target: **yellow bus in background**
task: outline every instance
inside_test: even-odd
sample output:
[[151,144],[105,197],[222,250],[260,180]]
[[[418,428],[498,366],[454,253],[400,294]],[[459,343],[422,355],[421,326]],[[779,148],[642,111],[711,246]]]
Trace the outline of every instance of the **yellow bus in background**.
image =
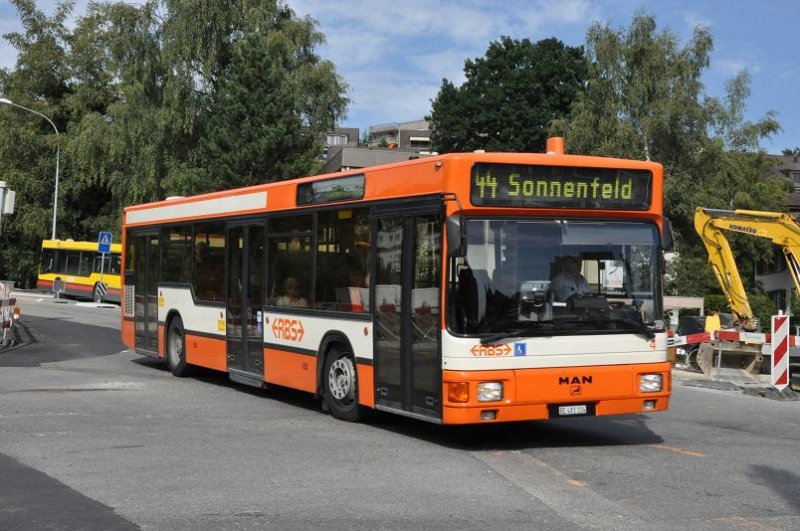
[[[120,283],[121,244],[111,244],[111,253],[106,255],[103,262],[101,253],[97,252],[98,242],[82,242],[67,240],[43,240],[40,267],[37,282],[37,290],[52,292],[54,283],[59,280],[63,283],[63,295],[89,299],[98,302],[102,301],[120,302]],[[107,289],[104,296],[101,284],[101,265],[103,270],[102,281]]]

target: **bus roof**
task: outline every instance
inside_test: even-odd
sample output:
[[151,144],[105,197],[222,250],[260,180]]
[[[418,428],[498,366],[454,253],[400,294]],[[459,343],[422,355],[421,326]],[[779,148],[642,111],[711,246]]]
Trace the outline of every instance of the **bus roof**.
[[[557,153],[531,153],[474,152],[470,153],[452,153],[334,173],[305,177],[186,197],[176,197],[161,201],[125,207],[125,225],[146,225],[150,223],[166,223],[194,219],[202,219],[234,215],[246,215],[269,211],[288,210],[312,205],[297,205],[297,186],[301,184],[360,175],[365,175],[366,180],[363,200],[393,199],[455,191],[447,183],[446,179],[451,173],[464,174],[476,163],[494,163],[605,168],[638,169],[651,171],[658,186],[662,184],[663,170],[660,164],[653,162]],[[653,200],[659,200],[659,210],[661,195]]]
[[[91,251],[98,252],[98,242],[75,241],[69,240],[42,240],[42,248],[45,249],[73,250],[82,251]],[[121,253],[122,247],[120,243],[111,243],[111,254],[117,254]]]

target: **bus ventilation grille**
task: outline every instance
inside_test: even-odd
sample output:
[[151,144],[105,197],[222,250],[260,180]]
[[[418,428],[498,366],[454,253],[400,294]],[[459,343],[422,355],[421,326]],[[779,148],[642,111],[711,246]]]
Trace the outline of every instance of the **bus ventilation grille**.
[[127,316],[134,316],[134,299],[135,293],[134,286],[130,285],[126,285],[124,288],[124,314]]

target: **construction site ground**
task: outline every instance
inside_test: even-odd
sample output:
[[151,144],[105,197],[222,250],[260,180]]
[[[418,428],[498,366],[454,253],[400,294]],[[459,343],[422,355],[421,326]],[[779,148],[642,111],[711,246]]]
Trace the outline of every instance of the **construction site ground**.
[[742,393],[746,395],[776,400],[786,400],[795,401],[800,400],[800,393],[792,389],[800,387],[800,378],[796,376],[793,380],[794,385],[780,391],[770,385],[770,374],[760,374],[756,376],[750,376],[739,370],[722,368],[712,371],[712,376],[708,377],[704,373],[696,371],[678,361],[675,365],[672,373],[674,385],[681,385],[704,388],[721,391],[726,391]]

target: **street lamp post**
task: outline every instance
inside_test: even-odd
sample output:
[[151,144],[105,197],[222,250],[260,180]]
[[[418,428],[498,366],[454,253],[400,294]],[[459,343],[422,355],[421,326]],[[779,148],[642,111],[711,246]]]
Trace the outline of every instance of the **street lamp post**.
[[54,202],[53,211],[52,234],[51,239],[56,240],[56,231],[58,200],[59,173],[60,151],[60,142],[58,142],[58,137],[59,133],[54,123],[45,115],[34,110],[15,103],[6,98],[0,98],[0,104],[5,104],[22,109],[37,115],[49,122],[54,129],[57,136],[57,149],[56,166],[55,181]]

